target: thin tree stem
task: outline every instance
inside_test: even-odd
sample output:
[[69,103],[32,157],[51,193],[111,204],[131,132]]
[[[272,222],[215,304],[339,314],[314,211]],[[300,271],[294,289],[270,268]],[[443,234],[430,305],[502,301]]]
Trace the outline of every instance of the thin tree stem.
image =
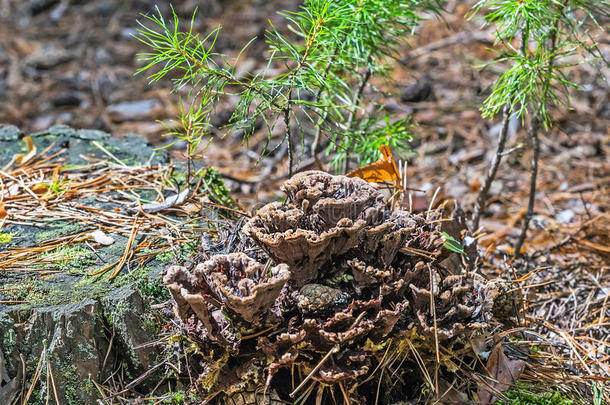
[[189,119],[188,123],[188,127],[186,129],[186,133],[187,145],[186,149],[187,157],[186,155],[187,160],[186,162],[187,166],[185,178],[186,183],[185,185],[188,190],[190,188],[191,168],[192,150],[192,146],[193,138],[192,140],[193,125],[192,120]]
[[[288,144],[289,170],[289,178],[292,177],[294,156],[293,156],[294,148],[290,123],[290,118],[292,111],[292,98],[293,84],[291,84],[287,93],[287,103],[285,108],[283,108],[285,127],[286,125],[286,136]],[[307,45],[303,56],[299,62],[298,66],[292,71],[291,75],[293,79],[301,70],[305,65],[306,62],[312,51],[313,47],[317,44],[316,40],[322,25],[322,20],[318,20],[317,24],[314,29],[313,32],[307,41]]]
[[533,147],[533,155],[531,163],[531,175],[529,195],[528,204],[528,208],[524,218],[522,230],[515,248],[515,254],[517,258],[522,253],[520,252],[524,242],[529,224],[534,212],[537,176],[538,170],[538,163],[540,147],[540,143],[538,133],[540,124],[537,115],[534,115],[532,122],[532,126],[529,134]]
[[[365,72],[357,91],[353,100],[353,107],[349,114],[347,122],[345,132],[346,130],[345,139],[352,135],[349,133],[352,131],[355,118],[359,103],[365,88],[371,78],[372,72],[370,68],[367,68],[366,72]],[[344,173],[347,173],[349,169],[349,155],[351,151],[351,146],[346,149],[346,156],[344,162]],[[347,144],[346,140],[344,140],[344,144]]]
[[[328,116],[328,108],[324,108],[321,117],[316,126],[316,131],[314,139],[312,145],[312,154],[317,168],[321,170],[323,169],[323,165],[318,156],[321,146],[320,142],[321,138],[321,130],[322,125],[326,120]],[[336,56],[338,52],[338,47],[335,46],[332,57],[326,65],[324,73],[322,82],[326,82],[327,77],[334,62]],[[320,103],[319,102],[325,87],[321,85],[316,96],[316,103]],[[344,34],[341,43],[344,39],[347,34]]]
[[[474,233],[479,227],[481,217],[484,215],[490,188],[495,178],[503,155],[509,127],[511,115],[511,107],[512,101],[509,100],[503,108],[503,116],[502,127],[497,146],[495,155],[490,168],[483,185],[479,193],[473,214],[472,229]],[[526,56],[529,39],[529,21],[521,31],[521,41],[519,49],[522,56]],[[513,95],[511,93],[511,100]]]
[[187,190],[190,186],[191,168],[191,144],[187,142],[187,161],[186,180],[186,186]]
[[[314,139],[312,145],[312,154],[317,168],[321,170],[323,169],[323,165],[318,156],[320,152],[321,126],[321,124],[316,127],[316,131]],[[321,122],[325,121],[328,115],[327,110],[324,110],[323,116]]]
[[[540,126],[540,119],[537,111],[533,116],[529,136],[532,142],[533,150],[533,154],[530,172],[531,172],[530,187],[528,202],[528,209],[524,218],[522,229],[514,251],[517,258],[521,256],[521,250],[525,240],[530,221],[534,213],[536,188],[538,169],[538,164],[540,148],[539,132]],[[551,53],[547,69],[547,74],[544,84],[542,98],[542,104],[546,103],[551,80],[551,75],[555,57],[555,53],[557,45],[557,36],[563,12],[568,0],[565,0],[559,7],[556,14],[552,32],[551,31],[549,50]]]
[[290,121],[291,107],[291,100],[289,97],[288,104],[284,110],[284,120],[286,128],[286,136],[288,144],[289,171],[289,178],[292,177],[293,169],[293,144]]
[[502,158],[507,138],[510,121],[511,113],[509,104],[506,104],[503,109],[503,115],[502,128],[500,134],[496,151],[487,175],[485,179],[482,187],[478,195],[473,214],[472,228],[475,232],[479,227],[481,217],[485,211],[488,196],[491,185],[495,178]]

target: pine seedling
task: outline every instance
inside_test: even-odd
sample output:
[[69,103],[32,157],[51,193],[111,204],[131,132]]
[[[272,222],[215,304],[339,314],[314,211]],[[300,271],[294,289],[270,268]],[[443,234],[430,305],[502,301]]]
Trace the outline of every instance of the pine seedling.
[[[417,25],[422,11],[438,11],[440,2],[435,0],[306,0],[298,11],[280,13],[287,22],[287,29],[278,29],[271,22],[266,34],[269,51],[267,68],[255,74],[237,76],[236,69],[239,57],[247,51],[248,43],[235,60],[213,50],[220,26],[203,37],[193,30],[194,15],[188,31],[179,30],[179,18],[172,8],[172,20],[166,21],[157,8],[156,15],[142,17],[138,38],[150,48],[149,52],[141,54],[139,59],[147,63],[138,72],[147,72],[152,83],[172,73],[179,75],[174,81],[174,90],[188,89],[190,99],[199,100],[188,104],[196,107],[185,110],[178,121],[178,130],[169,133],[190,145],[207,134],[209,114],[222,96],[237,95],[239,99],[227,126],[226,131],[242,131],[245,142],[261,123],[267,128],[268,136],[262,154],[268,150],[271,135],[278,124],[283,126],[284,136],[274,151],[284,142],[288,142],[289,176],[295,165],[295,142],[300,139],[304,151],[306,134],[313,133],[312,154],[317,162],[324,138],[329,141],[327,153],[335,153],[331,163],[338,171],[347,169],[351,158],[363,164],[376,159],[378,143],[386,143],[401,149],[407,148],[409,119],[391,122],[380,107],[364,109],[372,103],[364,98],[366,87],[377,91],[370,83],[373,76],[383,77],[387,72],[386,61],[395,55],[398,45]],[[271,71],[282,72],[272,76]]]
[[[495,155],[478,196],[472,219],[473,228],[477,229],[485,209],[491,184],[495,178],[505,147],[510,118],[516,116],[524,125],[528,125],[528,136],[532,144],[533,152],[528,209],[523,222],[523,228],[514,252],[519,255],[534,209],[539,151],[539,134],[541,130],[547,131],[554,121],[549,111],[552,106],[568,105],[569,89],[579,87],[564,74],[565,69],[575,63],[570,59],[579,54],[590,54],[580,61],[592,61],[591,51],[596,49],[589,42],[580,39],[588,33],[587,28],[591,23],[596,25],[596,15],[608,15],[610,3],[604,0],[481,0],[473,7],[474,13],[483,13],[487,24],[496,26],[496,43],[501,49],[501,55],[495,62],[508,63],[510,67],[498,78],[482,108],[482,117],[492,118],[502,111],[502,126]],[[525,121],[530,116],[529,124]]]
[[193,166],[193,158],[198,157],[197,152],[201,143],[209,134],[209,129],[210,125],[209,121],[210,107],[211,102],[209,93],[204,92],[199,97],[195,97],[191,99],[188,105],[180,99],[178,106],[179,113],[176,119],[172,121],[169,125],[164,123],[166,131],[166,136],[172,137],[173,141],[164,147],[169,147],[180,141],[186,142],[186,187],[190,188]]

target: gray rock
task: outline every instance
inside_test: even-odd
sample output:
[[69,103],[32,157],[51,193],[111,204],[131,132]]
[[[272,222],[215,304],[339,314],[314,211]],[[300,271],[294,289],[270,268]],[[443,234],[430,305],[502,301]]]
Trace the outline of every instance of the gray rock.
[[56,47],[52,45],[46,45],[36,50],[25,59],[26,64],[37,69],[49,69],[72,60],[73,56],[70,52],[64,49]]
[[[46,277],[24,272],[0,272],[0,285],[11,287],[4,291],[0,288],[0,301],[27,301],[20,304],[0,304],[0,405],[9,404],[15,394],[19,395],[24,384],[30,384],[39,360],[41,365],[41,374],[28,404],[46,404],[47,396],[47,374],[52,375],[61,404],[96,404],[100,393],[93,382],[101,384],[114,372],[120,369],[124,379],[129,383],[158,363],[158,346],[144,344],[156,340],[158,333],[158,315],[149,307],[148,298],[157,302],[161,301],[160,272],[165,263],[153,259],[140,272],[122,273],[113,280],[88,276],[91,272],[114,262],[124,254],[128,237],[113,233],[114,244],[97,246],[96,254],[72,260],[69,269]],[[61,156],[66,164],[76,165],[89,163],[82,156],[111,159],[102,148],[126,163],[134,165],[146,163],[154,151],[143,136],[130,135],[122,139],[114,138],[105,132],[93,130],[76,130],[67,126],[56,126],[30,135],[39,151],[49,148],[47,155],[62,152]],[[0,244],[0,250],[20,247],[39,246],[47,241],[66,236],[76,235],[88,230],[87,224],[50,217],[44,226],[18,223],[5,224],[3,232],[12,236],[10,240]],[[16,153],[25,153],[25,143],[19,139],[24,135],[14,126],[0,125],[0,167],[6,165]],[[106,209],[121,208],[115,203],[84,196],[76,201],[80,204]],[[144,393],[159,381],[160,375],[150,374],[142,384],[135,387]],[[167,162],[166,151],[160,151],[155,154],[152,165]],[[50,402],[55,403],[51,389]],[[146,199],[146,190],[140,190]]]
[[22,136],[22,132],[16,126],[0,124],[0,142],[16,141]]
[[112,121],[116,122],[133,121],[141,120],[149,118],[157,111],[161,108],[161,103],[155,99],[147,99],[149,100],[144,100],[125,102],[109,105],[106,110]]
[[[126,164],[133,165],[145,164],[154,155],[151,164],[160,164],[168,161],[167,151],[163,150],[155,151],[146,138],[138,135],[129,135],[122,139],[111,137],[108,133],[97,130],[77,130],[65,125],[57,125],[45,130],[30,134],[40,152],[50,146],[49,154],[60,152],[63,148],[67,148],[67,160],[74,165],[90,163],[82,157],[88,156],[106,160],[111,159],[94,141],[110,152],[117,158]],[[16,142],[22,134],[17,127],[5,125],[0,125],[0,168],[9,163],[15,154],[25,152],[23,142]]]
[[[158,332],[148,320],[153,316],[149,307],[134,287],[126,286],[108,292],[105,296],[71,304],[33,308],[25,310],[6,308],[0,311],[0,352],[4,359],[5,374],[10,377],[19,374],[20,356],[24,359],[27,368],[33,370],[42,358],[43,364],[40,381],[42,386],[30,403],[44,403],[46,399],[47,362],[52,373],[59,398],[71,404],[94,404],[100,396],[93,382],[100,384],[121,364],[134,377],[148,370],[159,358],[155,346],[138,348],[144,343],[154,340]],[[3,389],[0,382],[0,394]]]
[[147,304],[136,290],[130,286],[124,286],[104,296],[100,301],[105,319],[112,325],[115,334],[122,343],[125,355],[132,368],[145,370],[151,367],[156,359],[156,352],[153,346],[138,348],[156,337],[156,331],[153,326],[153,320]]

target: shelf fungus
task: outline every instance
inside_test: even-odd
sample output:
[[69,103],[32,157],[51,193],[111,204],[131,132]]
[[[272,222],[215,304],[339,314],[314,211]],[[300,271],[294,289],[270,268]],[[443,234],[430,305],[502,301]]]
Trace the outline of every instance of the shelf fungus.
[[[191,322],[191,314],[195,315],[198,320],[207,330],[206,336],[213,340],[224,341],[221,330],[226,329],[220,326],[226,322],[227,315],[236,317],[234,321],[243,321],[248,324],[257,324],[266,316],[280,294],[285,284],[291,277],[286,264],[268,267],[242,253],[233,253],[226,255],[216,255],[204,262],[197,265],[192,273],[182,266],[171,266],[163,279],[176,302],[176,313],[186,323]],[[213,316],[221,311],[221,316]]]
[[[243,252],[216,255],[190,269],[178,266],[169,267],[164,280],[175,301],[176,314],[183,322],[187,335],[200,346],[199,387],[204,399],[216,398],[218,404],[231,404],[239,390],[273,392],[283,401],[291,401],[317,388],[318,394],[310,396],[311,403],[349,402],[354,404],[389,403],[398,399],[413,399],[425,388],[426,380],[417,370],[436,364],[439,340],[448,352],[460,353],[460,361],[472,354],[469,338],[487,337],[509,320],[518,306],[519,292],[508,288],[509,284],[500,280],[488,281],[477,272],[476,265],[480,260],[475,248],[464,243],[467,232],[464,221],[440,210],[417,214],[387,208],[381,193],[363,180],[311,171],[298,174],[282,185],[288,201],[271,203],[259,210],[243,228],[247,243],[238,245]],[[379,370],[389,364],[401,364],[392,371],[396,378],[385,379]],[[439,376],[446,378],[456,367],[439,368]],[[245,382],[231,370],[241,370],[249,378]],[[442,353],[441,360],[450,362],[450,354]]]
[[316,279],[322,266],[334,257],[343,254],[358,244],[362,239],[366,227],[372,223],[378,222],[383,212],[384,204],[382,194],[362,179],[333,176],[317,170],[298,174],[284,184],[283,189],[288,195],[288,203],[271,203],[264,207],[247,223],[245,230],[275,261],[288,264],[291,269],[293,282],[298,287]]

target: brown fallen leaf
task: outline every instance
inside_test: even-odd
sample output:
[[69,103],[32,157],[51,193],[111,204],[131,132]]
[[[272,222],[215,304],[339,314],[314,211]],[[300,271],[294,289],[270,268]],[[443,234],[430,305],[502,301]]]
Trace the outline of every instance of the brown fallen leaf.
[[370,182],[375,182],[379,183],[384,182],[391,182],[400,185],[401,176],[400,175],[390,149],[388,145],[383,145],[378,147],[381,152],[381,158],[375,162],[361,167],[347,174],[346,177],[358,177]]
[[479,384],[478,391],[478,395],[479,399],[478,404],[483,405],[490,405],[495,403],[497,399],[497,393],[505,391],[514,383],[518,380],[522,373],[526,363],[522,360],[512,360],[505,355],[502,344],[498,343],[492,351],[487,361],[486,368],[490,375],[495,381],[488,384]]
[[5,203],[4,202],[0,202],[0,219],[4,219],[8,215],[5,207]]

